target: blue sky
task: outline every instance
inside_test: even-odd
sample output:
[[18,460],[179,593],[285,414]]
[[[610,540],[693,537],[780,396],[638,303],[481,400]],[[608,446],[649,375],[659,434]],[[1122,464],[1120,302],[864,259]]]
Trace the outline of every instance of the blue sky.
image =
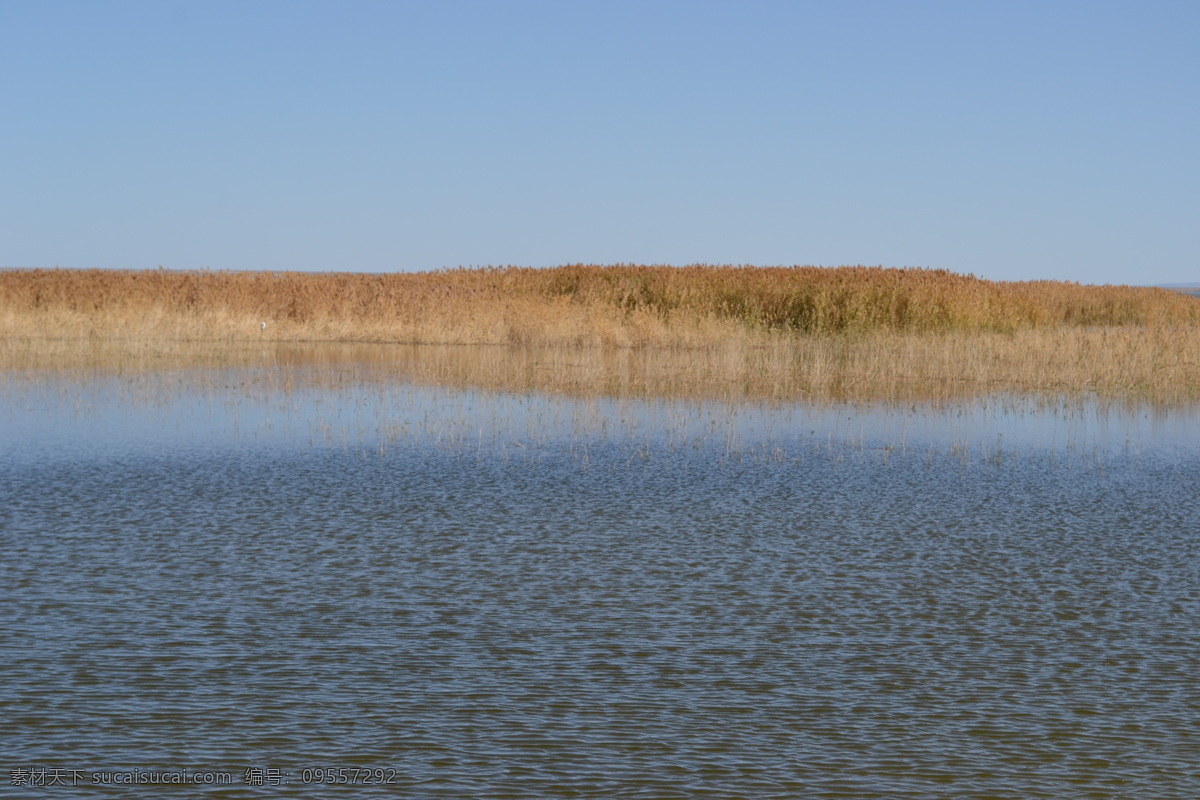
[[858,264],[937,267],[999,279],[1056,278],[1092,283],[1200,282],[1200,3],[1013,2],[500,2],[28,2],[0,0],[0,265],[16,267],[197,268],[393,271],[490,264],[641,263]]

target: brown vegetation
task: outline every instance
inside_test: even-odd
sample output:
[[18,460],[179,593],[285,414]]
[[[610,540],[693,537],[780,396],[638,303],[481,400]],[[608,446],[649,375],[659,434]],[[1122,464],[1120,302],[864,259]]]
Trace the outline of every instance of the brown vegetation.
[[385,360],[393,376],[515,391],[540,390],[585,394],[781,399],[932,400],[1006,392],[1083,393],[1175,403],[1200,399],[1200,299],[1165,290],[1049,282],[999,283],[942,271],[874,268],[620,267],[573,266],[547,270],[508,268],[393,275],[199,272],[0,271],[0,368],[107,366],[125,370],[189,364],[228,364],[295,359],[291,341],[522,345],[518,348],[342,348],[339,358]]
[[0,272],[0,336],[42,338],[150,338],[174,340],[331,341],[618,346],[702,346],[761,343],[798,334],[862,334],[884,332],[1006,332],[1059,327],[1144,326],[1200,323],[1200,301],[1162,289],[1083,285],[1048,281],[1004,283],[924,269],[586,266],[549,269],[499,268],[380,275],[292,273],[42,270]]

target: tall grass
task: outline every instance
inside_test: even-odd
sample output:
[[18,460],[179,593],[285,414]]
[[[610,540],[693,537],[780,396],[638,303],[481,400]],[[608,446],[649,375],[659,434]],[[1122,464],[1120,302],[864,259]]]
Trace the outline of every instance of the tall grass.
[[301,375],[366,375],[385,384],[411,383],[524,394],[534,392],[577,397],[686,398],[725,401],[860,401],[905,404],[933,404],[996,395],[1036,395],[1049,400],[1064,397],[1096,397],[1138,405],[1191,406],[1200,401],[1200,326],[1156,328],[1064,328],[1002,333],[925,334],[884,332],[856,337],[815,336],[751,347],[691,348],[642,348],[515,347],[333,343],[167,342],[137,340],[0,340],[0,394],[6,383],[65,373],[82,380],[118,374],[137,383],[156,373],[174,372],[202,382],[201,375],[249,367],[289,385]]
[[351,274],[65,270],[0,271],[0,336],[30,338],[148,338],[181,340],[372,341],[382,342],[695,347],[758,344],[809,335],[859,335],[879,333],[1013,332],[1064,327],[1110,327],[1200,324],[1200,299],[1162,289],[1082,285],[1056,281],[994,282],[939,270],[864,267],[814,268],[599,266],[572,265],[553,269],[493,268],[379,275]]
[[1096,395],[1171,404],[1200,400],[1200,298],[1166,290],[1050,282],[1001,283],[929,269],[569,266],[553,269],[502,268],[385,275],[346,274],[40,270],[0,272],[0,368],[133,370],[286,361],[290,342],[337,342],[365,358],[353,343],[520,345],[506,348],[386,348],[382,356],[396,377],[510,391],[549,391],[581,395],[690,396],[773,399],[931,401],[1005,392]]

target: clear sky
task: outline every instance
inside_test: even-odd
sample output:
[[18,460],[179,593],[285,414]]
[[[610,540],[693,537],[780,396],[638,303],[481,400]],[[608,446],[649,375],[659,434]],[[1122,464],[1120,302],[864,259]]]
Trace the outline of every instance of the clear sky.
[[929,266],[998,279],[1056,278],[1092,283],[1200,282],[1200,2],[981,2],[585,2],[300,2],[96,2],[0,0],[0,265],[14,267],[194,268],[389,271],[492,264],[697,263]]

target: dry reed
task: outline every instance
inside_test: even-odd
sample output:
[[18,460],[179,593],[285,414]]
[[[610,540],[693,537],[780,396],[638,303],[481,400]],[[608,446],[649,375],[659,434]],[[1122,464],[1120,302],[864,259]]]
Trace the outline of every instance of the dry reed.
[[301,341],[522,345],[503,354],[417,348],[390,351],[404,376],[512,391],[541,390],[579,394],[886,400],[902,402],[1005,392],[1084,393],[1175,403],[1200,399],[1200,298],[1161,289],[1082,285],[1051,281],[1000,283],[935,270],[866,268],[635,267],[570,266],[552,269],[505,268],[380,275],[349,274],[35,270],[0,272],[0,367],[68,366],[191,363],[234,364]]
[[923,332],[1005,332],[1066,326],[1136,326],[1200,324],[1200,300],[1163,289],[1082,285],[1054,281],[994,282],[938,270],[855,267],[841,268],[576,266],[551,269],[495,268],[379,275],[355,274],[61,270],[0,271],[0,336],[43,338],[150,338],[184,340],[369,341],[424,343],[657,346],[710,346],[730,343],[757,344],[795,334],[860,334],[884,331]]

